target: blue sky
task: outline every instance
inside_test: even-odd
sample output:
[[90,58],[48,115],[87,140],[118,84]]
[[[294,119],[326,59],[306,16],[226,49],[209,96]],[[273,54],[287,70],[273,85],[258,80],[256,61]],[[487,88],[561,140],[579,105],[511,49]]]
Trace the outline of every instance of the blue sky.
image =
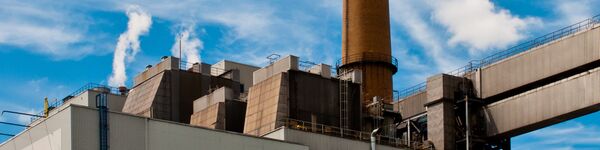
[[[2,0],[0,6],[0,81],[4,86],[0,86],[0,110],[15,110],[27,112],[37,112],[41,110],[43,97],[61,98],[88,82],[107,84],[113,71],[113,57],[120,35],[129,30],[128,25],[131,18],[127,12],[133,7],[151,17],[149,28],[139,34],[139,53],[125,62],[126,76],[130,79],[147,65],[156,63],[161,56],[172,54],[171,50],[178,36],[187,33],[185,47],[193,47],[203,63],[213,63],[225,59],[261,66],[268,62],[265,57],[271,53],[298,55],[303,60],[332,64],[339,57],[341,38],[341,0],[308,0],[296,1],[262,0],[245,1],[237,0],[187,0],[175,2],[157,0],[151,1],[93,1],[89,0],[71,1]],[[399,90],[424,81],[430,75],[455,69],[474,59],[478,59],[516,44],[600,13],[594,6],[599,6],[600,0],[493,0],[390,0],[393,55],[400,60],[399,71],[394,77],[394,88]],[[513,138],[513,148],[518,149],[580,149],[600,147],[600,124],[593,120],[600,119],[600,113],[596,113]],[[0,117],[2,121],[24,122],[28,118],[6,115]],[[0,132],[18,134],[19,128],[0,125]],[[132,81],[126,80],[125,84],[130,85]],[[0,137],[2,142],[7,137]]]

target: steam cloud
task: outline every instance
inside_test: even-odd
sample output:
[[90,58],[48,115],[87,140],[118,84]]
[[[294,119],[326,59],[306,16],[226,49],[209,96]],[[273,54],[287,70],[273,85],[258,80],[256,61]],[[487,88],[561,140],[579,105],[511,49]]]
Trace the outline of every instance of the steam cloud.
[[128,7],[126,12],[129,19],[128,24],[127,30],[119,36],[118,42],[115,49],[113,63],[113,70],[112,74],[109,79],[109,86],[124,86],[127,79],[126,72],[126,61],[128,63],[134,60],[136,54],[140,51],[140,47],[139,36],[147,33],[148,32],[152,22],[150,14],[145,11],[138,6],[133,5]]
[[177,34],[174,45],[172,47],[171,51],[173,56],[179,57],[180,43],[181,41],[181,59],[185,59],[187,62],[187,68],[190,68],[193,63],[200,63],[201,61],[199,54],[199,50],[203,49],[203,43],[196,35],[194,31],[194,25],[188,25],[183,27],[179,33]]

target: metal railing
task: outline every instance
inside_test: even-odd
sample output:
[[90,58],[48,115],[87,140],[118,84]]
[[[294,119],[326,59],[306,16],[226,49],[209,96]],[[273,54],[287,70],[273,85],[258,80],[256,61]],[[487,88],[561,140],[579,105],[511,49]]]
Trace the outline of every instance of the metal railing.
[[[231,70],[226,70],[222,68],[212,67],[211,65],[210,70],[210,74],[214,76],[218,76],[226,72],[230,71]],[[179,68],[180,70],[184,70],[186,71],[190,69],[196,63],[192,63],[184,61],[181,61],[180,65],[179,63]],[[202,69],[201,63],[198,63],[198,64],[200,68],[198,68],[201,73]]]
[[[447,73],[447,74],[455,76],[463,76],[468,73],[484,67],[489,66],[499,61],[542,45],[544,45],[562,38],[568,36],[573,35],[582,31],[586,31],[592,29],[596,27],[600,24],[600,15],[596,15],[596,16],[560,29],[542,36],[535,38],[532,40],[524,42],[505,50],[496,53],[480,60],[472,60],[466,65],[454,70]],[[398,100],[414,95],[420,92],[425,91],[426,83],[424,82],[408,88],[400,92],[400,96]]]
[[[278,121],[281,125],[291,129],[299,130],[303,131],[338,137],[349,139],[366,141],[370,141],[370,134],[372,133],[353,130],[320,124],[299,120],[289,118],[285,118]],[[376,136],[377,141],[375,141],[379,144],[397,147],[407,147],[406,140],[401,138],[379,135]]]
[[306,71],[310,69],[314,66],[318,64],[315,63],[307,60],[300,60],[299,62],[298,60],[298,65],[300,70]]
[[179,64],[179,69],[182,70],[187,70],[191,68],[194,64],[198,64],[201,65],[200,63],[192,63],[185,61],[180,61]]
[[[57,108],[64,104],[64,103],[77,96],[89,90],[95,90],[102,91],[114,94],[119,94],[119,92],[118,88],[100,84],[94,83],[88,83],[70,94],[66,96],[62,99],[55,99],[54,101],[50,102],[49,103],[48,107],[51,108]],[[30,119],[30,123],[40,118],[41,117],[31,117]],[[44,109],[41,112],[34,114],[40,116],[44,116]]]
[[399,90],[399,95],[397,100],[405,98],[411,96],[415,94],[426,90],[426,82],[422,82],[410,87],[409,87],[400,91]]
[[353,63],[356,62],[361,62],[365,61],[369,62],[369,61],[390,63],[392,65],[397,68],[398,66],[398,60],[394,57],[390,55],[380,54],[381,53],[363,52],[365,53],[361,53],[347,56],[337,60],[335,65],[338,70],[342,65]]

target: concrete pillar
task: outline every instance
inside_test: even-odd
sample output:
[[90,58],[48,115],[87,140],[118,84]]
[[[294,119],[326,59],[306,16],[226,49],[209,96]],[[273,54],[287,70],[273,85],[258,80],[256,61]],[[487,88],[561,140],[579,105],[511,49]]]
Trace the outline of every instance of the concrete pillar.
[[464,78],[443,74],[433,76],[427,79],[427,102],[425,105],[427,108],[427,116],[428,140],[432,142],[435,149],[456,149],[455,128],[455,119],[454,106],[456,102],[455,97],[455,93],[460,90],[459,86],[463,79]]

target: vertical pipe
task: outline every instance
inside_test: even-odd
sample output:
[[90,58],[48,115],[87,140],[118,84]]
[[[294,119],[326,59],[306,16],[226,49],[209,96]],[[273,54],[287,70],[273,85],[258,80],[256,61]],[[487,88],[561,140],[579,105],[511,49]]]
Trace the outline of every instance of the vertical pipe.
[[466,150],[469,150],[470,148],[470,128],[469,121],[470,123],[469,114],[469,101],[468,103],[469,98],[468,93],[465,98],[465,118],[466,134]]
[[408,141],[408,144],[407,142],[408,148],[411,148],[411,141],[412,143],[411,138],[411,132],[410,128],[411,130],[410,123],[411,123],[410,120],[407,120],[407,128],[408,130],[407,135],[408,139],[407,137]]
[[375,135],[379,130],[379,128],[374,129],[371,133],[370,137],[371,143],[371,150],[376,150],[376,139]]

